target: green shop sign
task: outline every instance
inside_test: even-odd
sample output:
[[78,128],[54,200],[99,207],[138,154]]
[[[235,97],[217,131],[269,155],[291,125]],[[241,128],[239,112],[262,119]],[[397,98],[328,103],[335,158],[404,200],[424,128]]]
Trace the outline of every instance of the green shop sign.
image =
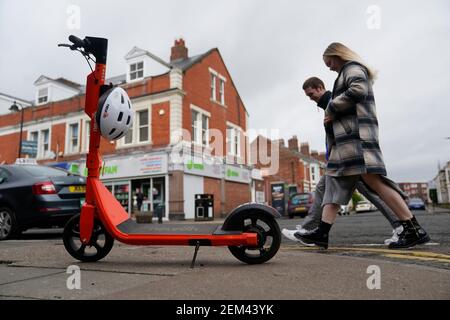
[[191,160],[189,160],[189,161],[186,165],[187,169],[190,170],[195,169],[200,170],[204,170],[204,165],[200,163],[195,163]]
[[[106,175],[110,175],[117,174],[118,172],[118,165],[114,165],[112,166],[106,166],[101,168],[100,171],[100,175],[102,176]],[[88,174],[88,170],[89,169],[85,168],[84,173],[85,176],[89,175]]]
[[231,170],[233,169],[228,169],[226,173],[227,177],[239,177],[239,172],[235,171]]

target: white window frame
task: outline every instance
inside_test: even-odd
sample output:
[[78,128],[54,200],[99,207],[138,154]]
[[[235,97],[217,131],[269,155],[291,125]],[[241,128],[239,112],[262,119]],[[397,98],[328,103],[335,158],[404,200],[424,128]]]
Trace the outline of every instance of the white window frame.
[[[39,105],[48,103],[49,99],[49,94],[50,88],[48,87],[45,87],[38,89],[37,98],[37,104]],[[44,90],[46,91],[45,94],[42,94],[41,91],[42,91]],[[45,101],[40,101],[41,98],[45,98]]]
[[[129,70],[128,68],[129,73],[129,77],[130,81],[134,81],[139,80],[144,78],[144,60],[140,60],[142,61],[137,61],[129,64]],[[133,71],[131,70],[132,66],[135,66],[135,70]],[[138,65],[141,64],[142,62],[142,68],[138,68]],[[142,72],[142,76],[139,76],[139,72]],[[135,75],[135,78],[132,77],[132,75]]]
[[[137,103],[133,104],[134,115],[133,118],[133,123],[128,133],[117,141],[116,148],[125,148],[143,145],[146,144],[152,144],[152,106],[154,103],[150,104],[146,100],[145,103]],[[148,111],[148,140],[139,142],[139,112]],[[131,142],[125,144],[125,139],[128,134],[131,134],[132,136]]]
[[[227,127],[226,137],[227,155],[231,156],[240,157],[241,157],[242,140],[241,137],[242,132],[242,128],[232,123],[228,122],[226,123]],[[237,146],[236,144],[237,141]]]
[[[191,107],[191,116],[192,118],[192,111],[196,111],[197,113],[197,119],[193,122],[195,122],[195,126],[197,129],[195,133],[194,130],[193,130],[191,139],[193,143],[197,145],[209,147],[209,142],[210,138],[209,133],[209,124],[211,116],[211,114],[207,111],[197,106],[191,104],[190,109]],[[203,129],[203,117],[207,118],[206,119],[206,129]],[[205,139],[203,139],[203,138],[205,134]],[[205,141],[206,139],[206,143],[202,143]],[[191,118],[191,123],[192,123],[192,119]]]
[[[148,109],[143,109],[145,110],[136,111],[136,119],[137,135],[136,139],[137,139],[136,143],[140,144],[141,143],[147,143],[149,142],[150,132],[150,110]],[[140,114],[144,112],[147,112],[147,124],[144,126],[141,125],[140,120]],[[141,142],[141,128],[142,128],[145,127],[147,128],[147,140],[142,140]]]
[[82,149],[81,147],[82,152],[86,152],[87,153],[89,152],[90,134],[90,119],[83,119],[83,125],[82,144]]
[[225,106],[225,90],[226,78],[220,75],[219,76],[219,100],[218,102],[223,106]]
[[48,130],[48,152],[52,151],[51,150],[52,134],[52,130],[51,126],[43,126],[41,127],[33,127],[32,129],[28,130],[28,140],[31,140],[32,133],[37,133],[37,139],[38,143],[37,148],[37,152],[36,159],[38,160],[45,159],[49,159],[49,157],[45,157],[43,141],[43,132]]
[[216,102],[217,102],[217,81],[218,75],[216,72],[212,72],[210,69],[210,100]]
[[[78,119],[73,121],[69,121],[66,123],[65,142],[65,149],[64,153],[68,155],[76,154],[80,152],[80,141],[81,143],[80,134],[81,136],[80,129],[80,125],[81,119]],[[76,148],[73,147],[72,142],[72,133],[71,128],[74,124],[78,126],[78,131],[77,138],[78,144]]]

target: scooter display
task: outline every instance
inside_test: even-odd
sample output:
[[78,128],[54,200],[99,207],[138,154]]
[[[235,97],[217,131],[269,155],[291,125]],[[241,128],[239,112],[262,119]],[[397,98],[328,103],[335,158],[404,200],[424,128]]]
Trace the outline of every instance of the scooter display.
[[[281,238],[280,230],[276,219],[281,216],[274,208],[256,203],[248,203],[235,208],[226,218],[222,225],[207,224],[170,226],[165,224],[137,224],[100,180],[100,172],[102,165],[102,155],[99,148],[103,130],[100,114],[105,118],[104,104],[113,87],[105,84],[108,40],[104,38],[86,37],[82,40],[72,35],[68,37],[71,44],[61,44],[57,45],[78,51],[85,57],[92,71],[87,77],[85,107],[85,112],[90,118],[90,132],[89,151],[86,158],[87,176],[85,201],[79,214],[70,219],[64,229],[63,240],[65,248],[72,257],[83,262],[93,262],[104,258],[111,250],[115,240],[131,245],[164,245],[195,246],[191,267],[193,267],[200,246],[227,246],[232,254],[239,260],[248,264],[259,264],[270,260],[277,252],[280,246]],[[113,138],[123,137],[127,132],[112,135],[112,129],[105,136]],[[95,62],[95,70],[91,66],[90,61]],[[128,101],[130,112],[132,108]],[[122,104],[124,99],[122,94]]]

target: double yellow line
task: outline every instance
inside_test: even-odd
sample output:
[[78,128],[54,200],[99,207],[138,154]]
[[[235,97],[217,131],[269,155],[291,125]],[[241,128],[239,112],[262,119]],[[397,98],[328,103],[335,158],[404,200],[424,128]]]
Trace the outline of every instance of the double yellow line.
[[[416,251],[406,250],[395,250],[376,248],[366,248],[344,247],[329,247],[327,252],[340,251],[353,251],[358,252],[377,253],[381,255],[389,258],[393,258],[436,262],[446,263],[450,264],[450,255],[443,254],[431,252]],[[316,247],[294,246],[284,246],[283,249],[290,250],[294,250],[315,251],[320,250]]]

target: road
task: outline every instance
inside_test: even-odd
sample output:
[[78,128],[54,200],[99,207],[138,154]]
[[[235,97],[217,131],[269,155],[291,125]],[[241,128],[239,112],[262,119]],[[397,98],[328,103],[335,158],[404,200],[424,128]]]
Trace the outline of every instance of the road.
[[[272,260],[262,265],[250,266],[237,261],[226,248],[201,247],[195,269],[189,268],[193,253],[193,247],[144,247],[123,245],[116,242],[112,251],[104,260],[94,263],[80,263],[74,260],[65,252],[61,239],[61,230],[32,230],[17,239],[0,242],[0,299],[130,299],[199,300],[212,299],[223,300],[238,299],[290,300],[309,299],[450,299],[450,211],[441,210],[433,213],[415,212],[418,219],[430,234],[433,242],[408,250],[389,250],[381,243],[391,235],[391,228],[380,213],[375,212],[339,217],[330,235],[330,247],[327,251],[306,247],[283,238],[280,250]],[[74,265],[80,268],[80,289],[67,287],[71,275],[67,268]],[[278,219],[280,227],[294,228],[302,219]],[[379,282],[370,282],[370,276],[379,274]],[[179,223],[199,223],[185,221],[170,223],[175,225]]]

